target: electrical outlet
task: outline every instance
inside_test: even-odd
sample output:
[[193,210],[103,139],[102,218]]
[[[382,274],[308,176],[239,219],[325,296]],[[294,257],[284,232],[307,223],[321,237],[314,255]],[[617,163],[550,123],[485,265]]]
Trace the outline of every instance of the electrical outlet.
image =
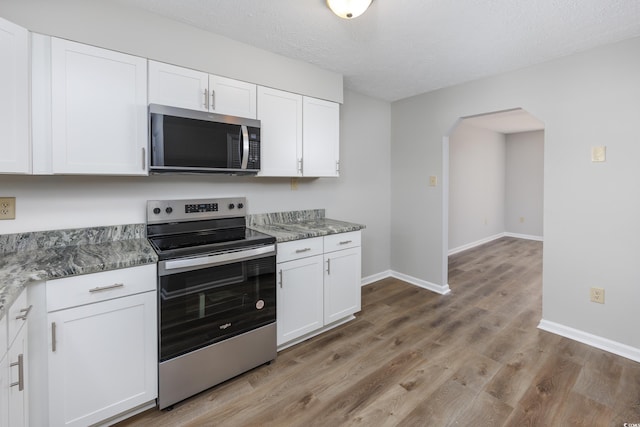
[[15,197],[7,197],[3,198],[0,198],[0,220],[10,220],[15,219],[15,209],[16,201]]
[[297,191],[298,189],[298,178],[292,177],[290,182],[291,190],[292,191]]
[[429,176],[429,185],[430,187],[434,187],[437,186],[437,176]]
[[597,147],[592,147],[591,152],[591,156],[592,162],[605,162],[606,160],[606,147],[604,146],[599,146]]
[[519,217],[519,221],[520,223],[524,223],[525,221],[525,217]]
[[605,289],[601,288],[592,287],[590,291],[590,300],[593,302],[597,303],[604,304],[604,290]]

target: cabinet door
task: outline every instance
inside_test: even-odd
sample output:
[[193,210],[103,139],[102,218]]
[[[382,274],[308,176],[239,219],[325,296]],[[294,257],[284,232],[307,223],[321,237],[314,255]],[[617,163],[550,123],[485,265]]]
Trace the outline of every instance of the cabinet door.
[[52,160],[54,173],[71,174],[146,175],[146,150],[148,134],[147,116],[146,59],[54,38],[51,45],[52,51]]
[[337,177],[339,173],[339,104],[309,97],[303,97],[303,175],[314,177]]
[[154,291],[50,313],[48,318],[51,335],[48,360],[49,382],[49,411],[51,426],[84,426],[97,423],[151,401],[157,397],[157,350],[156,293]]
[[[0,427],[9,427],[9,375],[8,358],[5,353],[6,347],[0,349]],[[5,325],[0,325],[1,326],[7,326]]]
[[257,85],[219,76],[209,75],[210,105],[210,111],[220,114],[256,119],[256,86]]
[[325,325],[341,319],[360,311],[361,307],[361,247],[343,250],[330,253],[324,255],[324,321]]
[[290,177],[302,175],[301,165],[302,157],[302,96],[270,88],[258,87],[258,107],[257,116],[261,123],[261,167],[260,176],[285,176]]
[[290,261],[278,264],[277,313],[277,344],[280,345],[306,334],[323,326],[323,306],[322,255]]
[[27,30],[1,18],[0,20],[0,71],[0,173],[30,173],[29,109],[29,83],[28,34]]
[[149,91],[149,103],[159,104],[201,111],[208,111],[209,106],[208,87],[208,74],[203,72],[154,61],[149,61],[148,67]]
[[26,323],[20,330],[9,349],[7,356],[9,367],[9,389],[8,393],[9,397],[9,424],[11,427],[28,426],[28,392],[27,387],[28,381],[27,376],[28,372],[27,365],[28,358],[27,339],[28,328]]

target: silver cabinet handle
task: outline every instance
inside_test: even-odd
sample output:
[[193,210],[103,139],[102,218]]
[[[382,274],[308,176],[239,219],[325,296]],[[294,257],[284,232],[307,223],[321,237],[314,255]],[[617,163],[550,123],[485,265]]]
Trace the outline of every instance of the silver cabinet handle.
[[306,252],[311,251],[311,248],[305,248],[301,249],[298,249],[294,252],[298,253],[302,253]]
[[207,110],[209,109],[208,98],[208,90],[206,87],[204,90],[204,109]]
[[280,280],[280,288],[284,287],[283,286],[283,271],[282,268],[279,272]]
[[328,258],[327,261],[327,274],[330,275],[330,258]]
[[117,284],[109,285],[110,286],[97,287],[89,290],[90,293],[93,293],[108,290],[124,287],[124,284],[120,283],[115,283]]
[[143,171],[146,170],[146,148],[144,147],[142,147],[142,169]]
[[19,310],[21,311],[19,312],[24,314],[17,315],[15,319],[18,320],[24,320],[26,321],[28,315],[32,308],[32,306],[31,304],[28,308]]
[[18,386],[18,391],[23,391],[24,389],[24,365],[23,354],[19,354],[21,355],[18,355],[18,361],[16,362],[10,363],[10,367],[18,366],[18,381],[16,382],[10,383],[10,387]]
[[340,245],[344,245],[347,244],[352,243],[352,240],[348,240],[344,241],[340,241],[339,243]]
[[303,172],[303,159],[301,158],[299,159],[298,160],[298,172],[301,176]]
[[211,107],[210,107],[212,111],[215,111],[216,108],[215,103],[215,92],[212,88],[211,91]]
[[52,352],[56,352],[57,347],[56,338],[56,323],[54,322],[53,321],[51,325],[52,345]]

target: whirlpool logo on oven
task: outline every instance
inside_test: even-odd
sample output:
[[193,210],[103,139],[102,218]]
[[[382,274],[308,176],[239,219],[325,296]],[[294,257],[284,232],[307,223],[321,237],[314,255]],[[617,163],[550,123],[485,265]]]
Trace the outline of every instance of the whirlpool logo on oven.
[[233,325],[231,323],[227,323],[222,325],[221,326],[220,324],[219,329],[224,330],[228,328]]

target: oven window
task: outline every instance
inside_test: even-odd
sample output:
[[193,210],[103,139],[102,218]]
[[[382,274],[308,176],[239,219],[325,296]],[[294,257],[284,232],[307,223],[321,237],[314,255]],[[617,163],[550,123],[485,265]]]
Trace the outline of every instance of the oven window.
[[276,321],[276,297],[275,256],[269,257],[160,277],[160,360],[164,361],[197,349],[268,324]]
[[241,168],[241,160],[240,126],[172,116],[163,116],[164,160],[164,166],[183,167],[226,168]]

